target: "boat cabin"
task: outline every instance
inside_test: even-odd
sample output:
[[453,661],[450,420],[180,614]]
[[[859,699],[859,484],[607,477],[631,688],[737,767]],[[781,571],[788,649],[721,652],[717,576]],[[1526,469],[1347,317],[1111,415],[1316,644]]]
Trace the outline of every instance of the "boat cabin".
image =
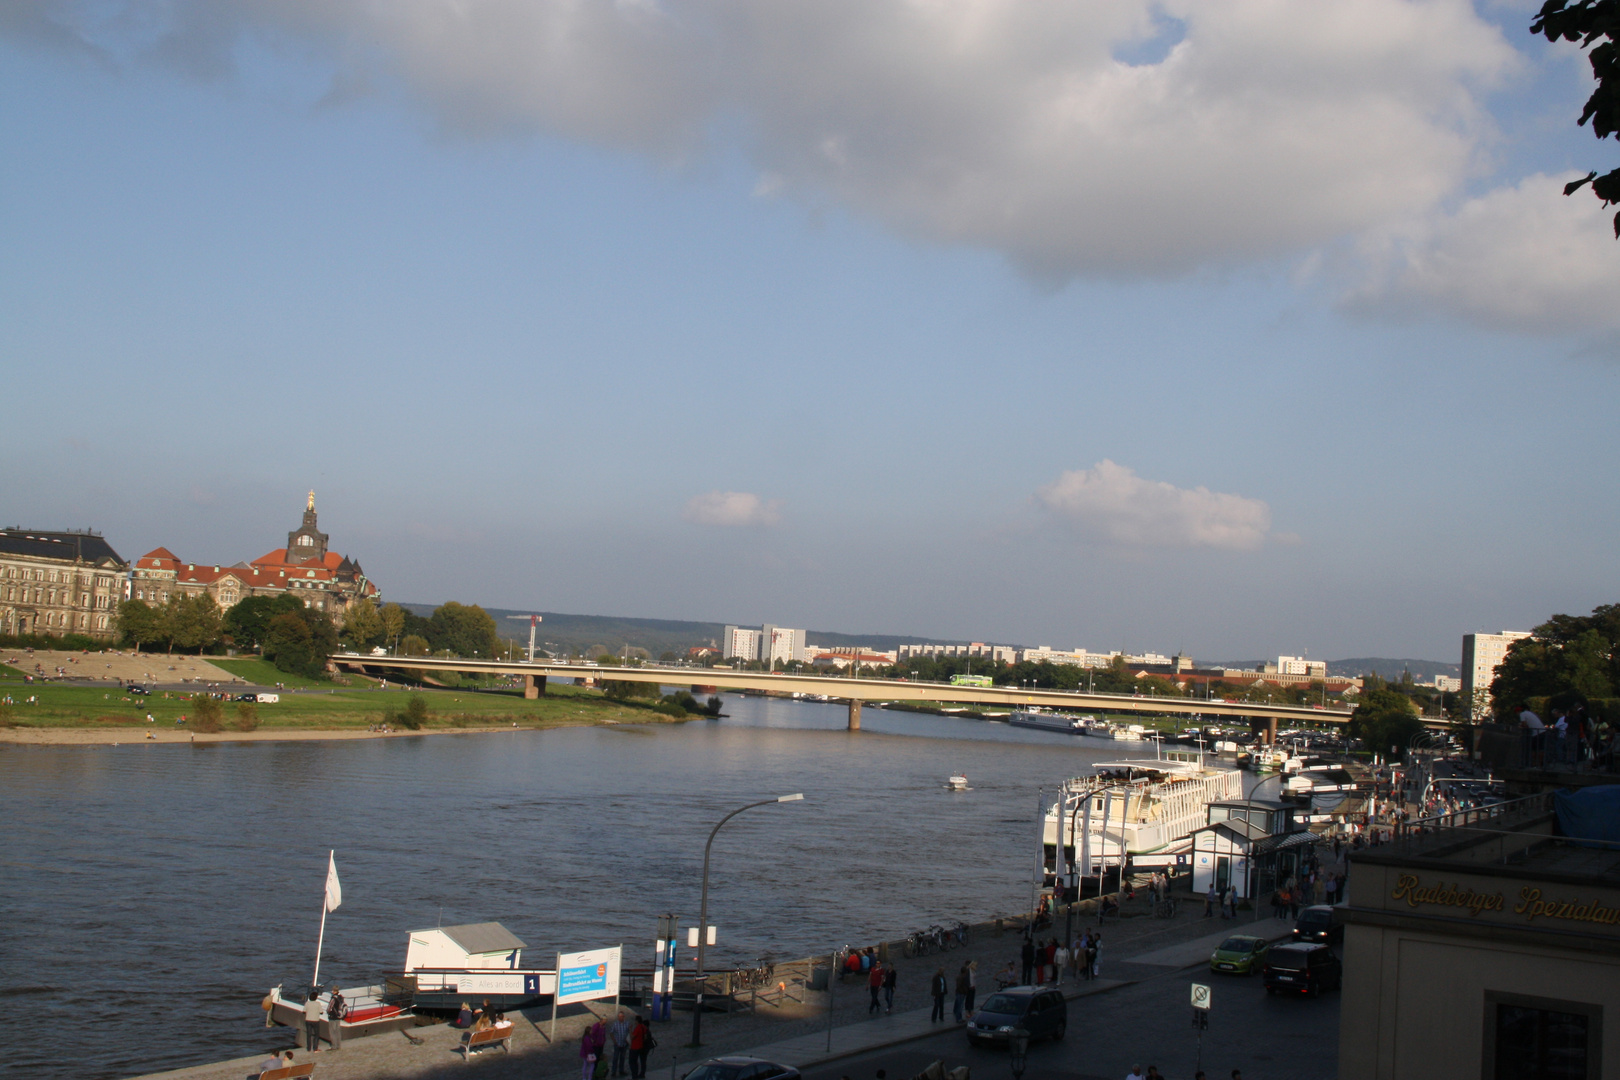
[[520,966],[521,951],[526,945],[497,921],[414,931],[410,933],[404,971],[410,972],[426,969],[516,969]]
[[1289,802],[1253,799],[1212,802],[1207,807],[1207,825],[1192,832],[1192,887],[1195,894],[1204,895],[1212,883],[1222,892],[1232,884],[1238,897],[1251,900],[1268,895],[1280,885],[1298,873],[1300,857],[1316,838],[1296,816],[1299,806]]

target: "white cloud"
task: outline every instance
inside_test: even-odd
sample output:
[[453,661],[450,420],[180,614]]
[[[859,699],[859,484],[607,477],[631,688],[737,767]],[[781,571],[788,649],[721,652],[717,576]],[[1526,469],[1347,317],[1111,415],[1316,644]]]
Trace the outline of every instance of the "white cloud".
[[686,520],[705,525],[740,527],[757,526],[774,526],[781,521],[781,500],[763,500],[753,493],[713,491],[693,497],[684,507],[683,516]]
[[1620,307],[1613,294],[1620,277],[1620,243],[1612,237],[1612,214],[1587,188],[1565,198],[1562,185],[1583,173],[1554,176],[1537,174],[1464,203],[1455,213],[1439,215],[1368,245],[1367,260],[1376,268],[1374,277],[1345,299],[1351,310],[1404,313],[1437,310],[1497,328],[1524,331],[1564,331],[1620,328]]
[[[1051,277],[1173,275],[1205,265],[1284,256],[1430,211],[1475,169],[1478,143],[1491,129],[1477,95],[1517,65],[1517,54],[1466,0],[623,0],[614,4],[573,0],[174,0],[124,20],[101,18],[90,37],[137,25],[149,54],[194,73],[229,68],[241,36],[325,52],[341,87],[405,85],[447,128],[475,133],[527,129],[638,149],[671,161],[702,152],[710,132],[740,130],[763,177],[760,193],[795,193],[818,204],[830,196],[912,237],[998,250],[1028,271]],[[62,0],[65,23],[86,9]],[[1152,62],[1126,63],[1115,55],[1157,56]]]
[[1209,547],[1239,550],[1255,549],[1265,542],[1272,520],[1266,502],[1233,494],[1211,492],[1205,487],[1186,489],[1140,477],[1131,469],[1106,459],[1091,469],[1068,471],[1036,492],[1036,499],[1055,516],[1076,527],[1092,539],[1123,547]]

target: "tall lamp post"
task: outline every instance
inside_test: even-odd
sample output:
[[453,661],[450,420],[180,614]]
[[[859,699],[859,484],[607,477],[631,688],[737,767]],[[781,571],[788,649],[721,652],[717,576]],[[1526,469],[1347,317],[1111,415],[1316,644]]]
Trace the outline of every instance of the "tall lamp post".
[[696,994],[693,1019],[692,1047],[701,1046],[701,1021],[704,1004],[705,964],[708,935],[707,908],[710,852],[716,835],[726,823],[744,811],[762,806],[803,800],[803,793],[797,793],[751,803],[735,809],[720,820],[711,831],[705,846],[697,942]]

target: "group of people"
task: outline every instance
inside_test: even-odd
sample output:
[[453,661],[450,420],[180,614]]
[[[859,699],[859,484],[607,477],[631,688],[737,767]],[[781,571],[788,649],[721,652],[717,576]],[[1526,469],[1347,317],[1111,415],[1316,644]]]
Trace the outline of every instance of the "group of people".
[[[611,1077],[630,1077],[635,1080],[646,1077],[647,1056],[658,1045],[647,1020],[639,1014],[632,1019],[622,1009],[612,1024],[605,1024],[600,1018],[582,1032],[579,1052],[581,1061],[581,1080],[606,1080]],[[610,1044],[612,1048],[611,1060],[606,1053]]]
[[1043,944],[1027,934],[1020,951],[1022,970],[1016,974],[1011,961],[997,976],[998,988],[1016,984],[1035,985],[1061,982],[1067,972],[1077,979],[1093,979],[1097,977],[1098,961],[1102,936],[1100,930],[1086,929],[1066,946],[1056,938],[1050,938]]
[[1570,707],[1557,710],[1551,723],[1546,722],[1526,704],[1519,713],[1524,763],[1531,766],[1571,765],[1605,769],[1613,769],[1620,736],[1606,719],[1595,719],[1588,715],[1585,704],[1577,703]]
[[467,1002],[462,1003],[454,1026],[458,1028],[481,1031],[505,1022],[505,1016],[502,1010],[485,999],[481,1008],[475,1009]]

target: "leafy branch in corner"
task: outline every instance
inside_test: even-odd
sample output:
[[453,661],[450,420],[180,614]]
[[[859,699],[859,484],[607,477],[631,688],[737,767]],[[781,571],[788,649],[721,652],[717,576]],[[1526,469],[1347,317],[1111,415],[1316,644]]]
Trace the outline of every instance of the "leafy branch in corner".
[[[1579,43],[1586,49],[1597,85],[1577,122],[1580,127],[1591,121],[1593,133],[1599,139],[1614,137],[1620,129],[1620,0],[1547,0],[1530,28],[1531,33],[1544,35],[1551,43],[1563,40]],[[1590,182],[1594,194],[1607,206],[1620,203],[1620,167],[1602,176],[1593,171],[1584,178],[1567,184],[1563,190],[1566,197]],[[1620,212],[1614,218],[1615,237],[1620,240]]]

